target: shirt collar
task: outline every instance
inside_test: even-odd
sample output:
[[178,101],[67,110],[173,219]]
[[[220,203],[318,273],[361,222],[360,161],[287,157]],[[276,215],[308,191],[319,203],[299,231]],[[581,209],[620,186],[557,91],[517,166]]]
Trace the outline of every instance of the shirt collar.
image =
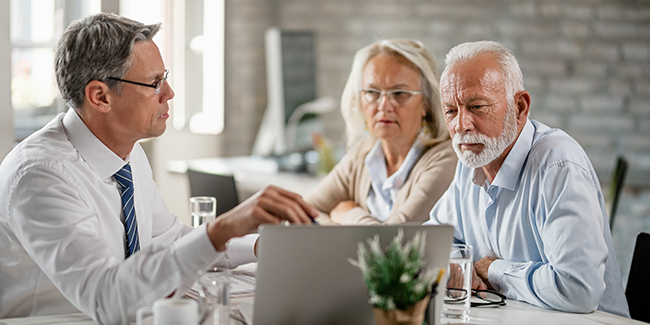
[[381,140],[378,140],[365,158],[365,164],[369,171],[372,181],[378,185],[384,190],[392,188],[401,188],[412,168],[419,158],[423,150],[424,146],[417,138],[416,140],[410,149],[404,161],[398,170],[388,178],[386,174],[385,156],[381,144]]
[[[513,191],[517,182],[522,168],[530,150],[532,147],[533,138],[535,130],[533,124],[527,118],[524,128],[515,141],[515,143],[511,150],[506,157],[495,178],[492,185],[505,188]],[[487,185],[487,178],[482,168],[475,168],[474,173],[473,182],[479,186],[483,186]]]
[[[81,157],[89,166],[100,179],[105,179],[111,177],[125,165],[125,161],[123,160],[107,147],[95,136],[85,124],[74,109],[70,108],[63,118],[63,125],[66,135]],[[130,159],[130,153],[126,158],[127,163]]]

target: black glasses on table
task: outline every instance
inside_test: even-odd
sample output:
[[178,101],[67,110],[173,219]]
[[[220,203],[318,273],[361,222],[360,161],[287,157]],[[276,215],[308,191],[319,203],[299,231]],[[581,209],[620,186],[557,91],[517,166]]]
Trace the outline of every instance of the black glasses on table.
[[113,77],[109,77],[108,79],[119,81],[146,87],[154,88],[156,94],[159,94],[165,81],[167,80],[169,72],[166,68],[165,70],[164,77],[161,79],[157,81],[152,84],[149,84],[132,81]]
[[[503,294],[490,290],[482,290],[472,289],[471,291],[473,296],[477,297],[480,301],[471,301],[471,307],[492,306],[506,306],[506,298]],[[446,288],[448,294],[444,298],[444,303],[451,304],[458,303],[462,303],[468,298],[466,290],[462,289]]]

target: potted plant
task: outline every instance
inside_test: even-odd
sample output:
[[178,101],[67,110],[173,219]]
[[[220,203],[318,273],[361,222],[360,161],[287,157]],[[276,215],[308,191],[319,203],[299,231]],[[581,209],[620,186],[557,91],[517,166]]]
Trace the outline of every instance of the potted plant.
[[399,229],[391,244],[384,250],[380,247],[379,236],[367,240],[369,249],[366,248],[363,242],[359,242],[358,255],[358,261],[349,258],[349,262],[361,270],[370,296],[369,302],[373,307],[375,318],[378,324],[422,324],[432,285],[439,280],[442,270],[438,269],[425,269],[424,255],[426,238],[426,232],[417,232],[412,240],[403,245],[403,230]]

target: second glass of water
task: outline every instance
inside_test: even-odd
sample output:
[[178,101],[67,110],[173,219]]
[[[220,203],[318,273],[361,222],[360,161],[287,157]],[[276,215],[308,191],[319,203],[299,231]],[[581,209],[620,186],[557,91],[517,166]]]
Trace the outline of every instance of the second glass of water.
[[215,219],[216,217],[216,198],[212,197],[202,196],[195,197],[190,197],[190,211],[192,222],[192,226],[196,228],[203,224]]
[[448,278],[447,286],[444,290],[444,294],[442,316],[446,318],[458,319],[463,322],[469,321],[472,278],[473,276],[473,264],[471,251],[473,247],[463,244],[454,244],[451,249],[449,261]]

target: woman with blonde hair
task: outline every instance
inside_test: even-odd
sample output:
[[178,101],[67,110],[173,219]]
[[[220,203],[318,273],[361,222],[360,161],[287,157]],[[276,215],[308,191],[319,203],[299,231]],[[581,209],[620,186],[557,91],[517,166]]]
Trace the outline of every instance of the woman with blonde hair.
[[356,53],[349,78],[342,95],[341,108],[346,125],[347,153],[331,172],[305,199],[321,211],[321,215],[318,219],[321,223],[352,224],[391,224],[426,221],[430,210],[451,183],[457,161],[442,114],[435,60],[425,46],[418,41],[393,39],[379,41],[363,48]]

